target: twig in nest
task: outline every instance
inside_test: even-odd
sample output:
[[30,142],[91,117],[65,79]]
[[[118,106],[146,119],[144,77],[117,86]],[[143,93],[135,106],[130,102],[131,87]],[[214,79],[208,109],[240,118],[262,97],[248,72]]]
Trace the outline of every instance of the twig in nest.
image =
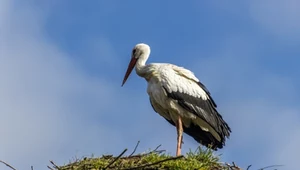
[[[127,157],[127,158],[131,157],[130,158],[134,157],[138,157],[140,155],[134,155],[133,157],[133,155],[136,151],[136,150],[139,145],[140,141],[138,141],[132,153],[128,156]],[[123,163],[121,162],[119,166],[122,166]],[[121,159],[122,159],[122,158],[121,157]],[[126,158],[125,157],[125,159],[126,159]]]
[[162,145],[157,146],[154,150],[153,150],[143,154],[131,155],[125,158],[131,157],[129,158],[140,157],[150,155],[150,154],[155,153],[159,154],[163,152],[165,152],[165,150],[158,150],[158,148]]
[[136,150],[139,145],[140,141],[138,141],[133,151],[128,157],[130,157],[134,154]]
[[236,165],[233,161],[231,166],[229,163],[227,163],[225,164],[229,167],[227,168],[230,168],[230,170],[241,170],[241,168],[237,166]]
[[125,149],[124,151],[111,162],[104,168],[104,170],[108,168],[122,156],[128,149]]
[[0,162],[7,166],[8,167],[14,170],[16,170],[16,169],[7,163],[1,160],[0,161]]
[[157,151],[160,146],[161,148],[161,144],[159,145],[152,151],[150,152],[156,152]]
[[269,165],[271,166],[267,166],[259,169],[257,170],[263,170],[268,168],[277,167],[284,166],[282,165]]
[[53,165],[53,167],[59,170],[60,169],[59,166],[58,166],[52,161],[49,162]]
[[146,155],[154,153],[158,153],[159,154],[163,152],[165,152],[165,150],[158,150],[160,146],[161,148],[161,145],[158,145],[154,150],[149,152],[150,153],[144,154]]
[[246,170],[249,170],[252,165],[249,165]]
[[49,166],[48,167],[47,165],[48,169],[53,170],[55,170]]
[[158,164],[164,162],[172,160],[180,159],[180,158],[184,157],[182,154],[181,156],[173,157],[164,159],[153,163],[141,165],[142,166],[136,166],[136,167],[121,169],[124,170],[130,170],[139,169],[147,167]]

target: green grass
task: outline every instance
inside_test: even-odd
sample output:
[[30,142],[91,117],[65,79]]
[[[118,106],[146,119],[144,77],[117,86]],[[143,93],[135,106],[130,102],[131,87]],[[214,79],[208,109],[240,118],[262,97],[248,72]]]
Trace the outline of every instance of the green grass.
[[117,169],[123,170],[128,169],[128,170],[139,169],[159,169],[182,170],[222,170],[233,169],[229,167],[229,166],[219,162],[219,156],[214,154],[214,152],[210,149],[199,147],[195,152],[191,151],[182,156],[178,157],[174,157],[168,154],[163,151],[158,151],[157,149],[141,154],[130,155],[126,156],[122,156],[126,151],[118,156],[106,155],[101,156],[103,157],[92,157],[88,158],[86,157],[80,160],[75,161],[63,166],[58,166],[53,163],[53,169],[58,170],[100,170],[108,169],[106,170]]

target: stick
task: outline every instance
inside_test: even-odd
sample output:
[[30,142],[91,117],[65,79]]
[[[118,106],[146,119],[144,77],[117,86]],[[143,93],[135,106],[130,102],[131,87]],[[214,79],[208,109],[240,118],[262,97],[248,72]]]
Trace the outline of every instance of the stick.
[[47,165],[48,169],[53,170],[55,170],[49,166],[48,167]]
[[125,149],[122,153],[111,162],[104,168],[104,170],[108,168],[122,156],[128,149]]
[[154,153],[161,153],[166,151],[164,150],[158,150],[161,146],[161,144],[157,146],[154,150],[149,152],[149,153],[144,154],[144,155],[148,155]]
[[283,165],[269,165],[271,166],[267,166],[259,169],[257,170],[263,170],[269,168],[276,167],[285,166]]
[[58,166],[52,161],[49,162],[55,167],[55,168],[59,170],[60,169],[59,166]]
[[16,169],[7,163],[1,160],[0,161],[2,163],[13,170],[17,170]]
[[229,163],[225,163],[225,165],[229,168],[231,169],[229,170],[241,170],[241,168],[237,166],[236,165],[233,161],[231,166]]
[[135,152],[140,142],[141,141],[138,141],[133,151],[128,157],[131,157]]
[[157,151],[160,146],[161,148],[161,144],[159,145],[152,151],[150,152],[156,152]]
[[[159,154],[163,152],[165,152],[165,150],[158,150],[158,148],[162,145],[157,146],[154,150],[153,150],[143,154],[132,155],[125,158],[124,159],[128,158],[128,157],[132,158],[136,157],[140,157],[149,155],[153,153],[158,153]],[[121,159],[123,159],[122,157]]]
[[249,170],[252,165],[249,165],[247,168],[247,170]]

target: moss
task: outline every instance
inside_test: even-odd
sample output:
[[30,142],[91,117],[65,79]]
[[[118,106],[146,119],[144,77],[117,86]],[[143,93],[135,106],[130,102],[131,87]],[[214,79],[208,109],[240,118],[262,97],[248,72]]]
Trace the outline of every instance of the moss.
[[118,155],[120,156],[104,155],[101,157],[92,157],[88,158],[86,157],[80,160],[77,160],[66,165],[60,166],[56,166],[53,162],[53,169],[62,170],[86,170],[111,169],[129,169],[127,170],[136,169],[159,169],[182,170],[222,170],[229,169],[227,166],[219,162],[219,156],[216,156],[212,150],[199,147],[195,152],[190,151],[187,154],[180,157],[173,157],[165,152],[156,150],[148,152],[143,154],[139,154],[126,156]]

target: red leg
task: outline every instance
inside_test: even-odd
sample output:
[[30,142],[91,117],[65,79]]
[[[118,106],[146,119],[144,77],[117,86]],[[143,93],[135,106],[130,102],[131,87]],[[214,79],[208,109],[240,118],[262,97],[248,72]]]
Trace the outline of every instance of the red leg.
[[183,136],[182,137],[183,130],[181,117],[179,116],[178,120],[176,124],[177,134],[177,147],[176,156],[180,156],[181,155],[181,151]]

